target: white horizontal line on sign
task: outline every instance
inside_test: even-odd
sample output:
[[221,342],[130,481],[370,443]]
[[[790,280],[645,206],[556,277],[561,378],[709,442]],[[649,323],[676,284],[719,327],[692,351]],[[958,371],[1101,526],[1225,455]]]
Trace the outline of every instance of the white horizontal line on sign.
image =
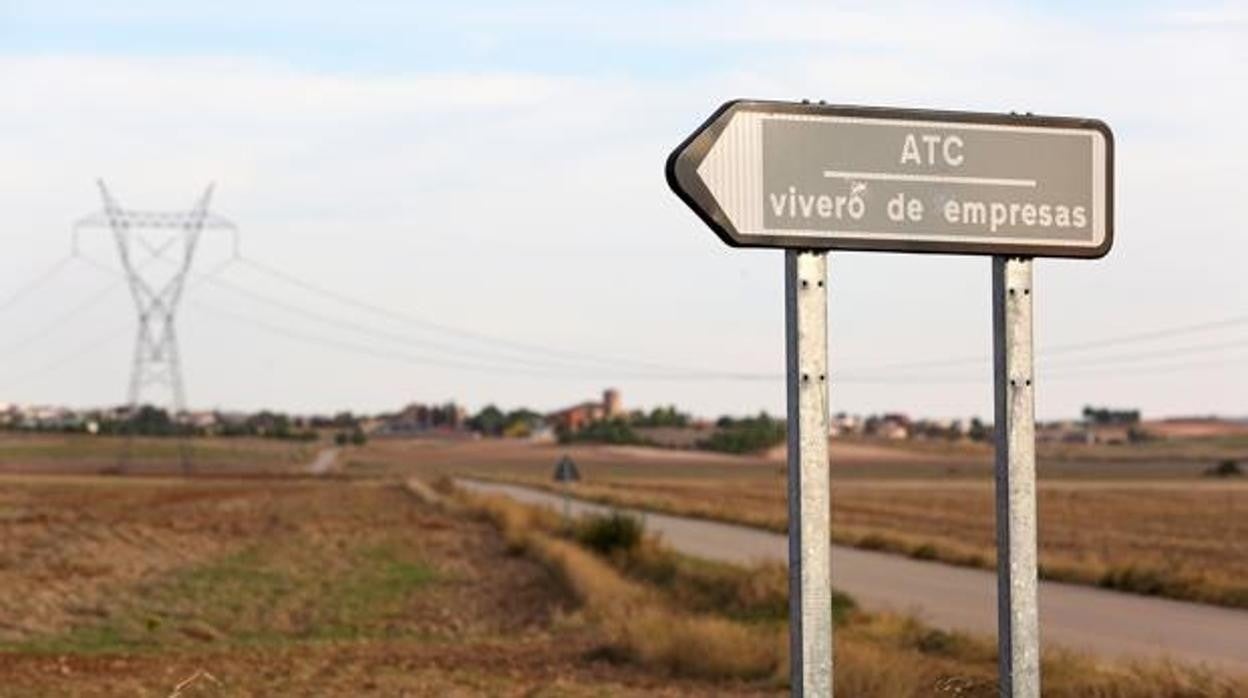
[[993,178],[963,176],[908,174],[825,170],[823,174],[825,178],[834,178],[868,180],[970,184],[1035,188],[1038,183],[1033,179]]

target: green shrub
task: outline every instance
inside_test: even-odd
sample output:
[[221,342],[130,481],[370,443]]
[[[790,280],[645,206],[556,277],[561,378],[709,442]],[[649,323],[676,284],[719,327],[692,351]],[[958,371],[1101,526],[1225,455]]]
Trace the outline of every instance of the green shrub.
[[579,442],[600,443],[624,445],[644,445],[650,443],[634,431],[627,421],[623,419],[594,422],[575,432],[560,431],[558,435],[560,443],[572,443]]
[[860,538],[855,545],[855,547],[868,550],[890,550],[890,542],[878,533],[868,533]]
[[705,450],[741,454],[759,452],[781,444],[786,440],[787,432],[784,420],[772,418],[764,412],[755,417],[748,417],[740,419],[725,417],[718,420],[716,431],[698,443],[698,447]]
[[655,407],[648,414],[640,410],[632,413],[629,417],[630,425],[636,427],[676,427],[680,428],[687,427],[691,421],[689,415],[678,411],[674,404],[666,407]]
[[1214,477],[1239,477],[1244,475],[1243,471],[1237,462],[1233,460],[1228,459],[1222,461],[1215,466],[1212,466],[1203,473],[1207,476]]
[[1106,572],[1099,581],[1100,587],[1148,595],[1159,595],[1165,593],[1167,586],[1166,575],[1159,570],[1129,565],[1124,567],[1114,567]]
[[918,546],[911,551],[911,556],[917,559],[926,560],[934,560],[938,557],[936,548],[931,543],[925,543]]
[[610,555],[617,551],[627,552],[636,549],[642,540],[644,526],[640,519],[634,516],[613,511],[610,515],[592,516],[579,522],[576,532],[576,538],[582,544],[603,555]]

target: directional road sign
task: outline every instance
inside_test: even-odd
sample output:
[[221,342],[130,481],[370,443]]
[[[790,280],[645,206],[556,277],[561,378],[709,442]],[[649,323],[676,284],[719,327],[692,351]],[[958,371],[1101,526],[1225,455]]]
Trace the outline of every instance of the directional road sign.
[[876,108],[740,100],[727,103],[672,153],[667,162],[668,185],[728,244],[738,246],[986,254],[1020,256],[1099,257],[1108,252],[1113,238],[1113,139],[1109,127],[1095,119]]

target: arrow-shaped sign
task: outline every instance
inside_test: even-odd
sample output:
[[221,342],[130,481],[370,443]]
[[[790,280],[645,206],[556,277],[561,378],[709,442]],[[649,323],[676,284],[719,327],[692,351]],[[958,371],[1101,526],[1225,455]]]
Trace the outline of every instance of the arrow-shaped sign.
[[1028,256],[1101,257],[1113,243],[1113,135],[1103,122],[1092,119],[890,109],[741,100],[726,103],[670,155],[667,165],[668,184],[727,244],[738,246],[959,253]]

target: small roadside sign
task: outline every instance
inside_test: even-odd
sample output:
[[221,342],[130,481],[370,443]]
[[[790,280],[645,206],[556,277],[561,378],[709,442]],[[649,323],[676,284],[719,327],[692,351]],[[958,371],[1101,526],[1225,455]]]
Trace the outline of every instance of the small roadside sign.
[[1111,248],[1113,235],[1113,137],[1108,125],[1093,119],[738,100],[727,102],[670,155],[666,169],[669,186],[728,244],[738,246],[1067,257],[1101,257]]
[[580,473],[574,461],[569,456],[563,455],[556,464],[553,476],[554,481],[563,483],[576,482],[581,479]]

